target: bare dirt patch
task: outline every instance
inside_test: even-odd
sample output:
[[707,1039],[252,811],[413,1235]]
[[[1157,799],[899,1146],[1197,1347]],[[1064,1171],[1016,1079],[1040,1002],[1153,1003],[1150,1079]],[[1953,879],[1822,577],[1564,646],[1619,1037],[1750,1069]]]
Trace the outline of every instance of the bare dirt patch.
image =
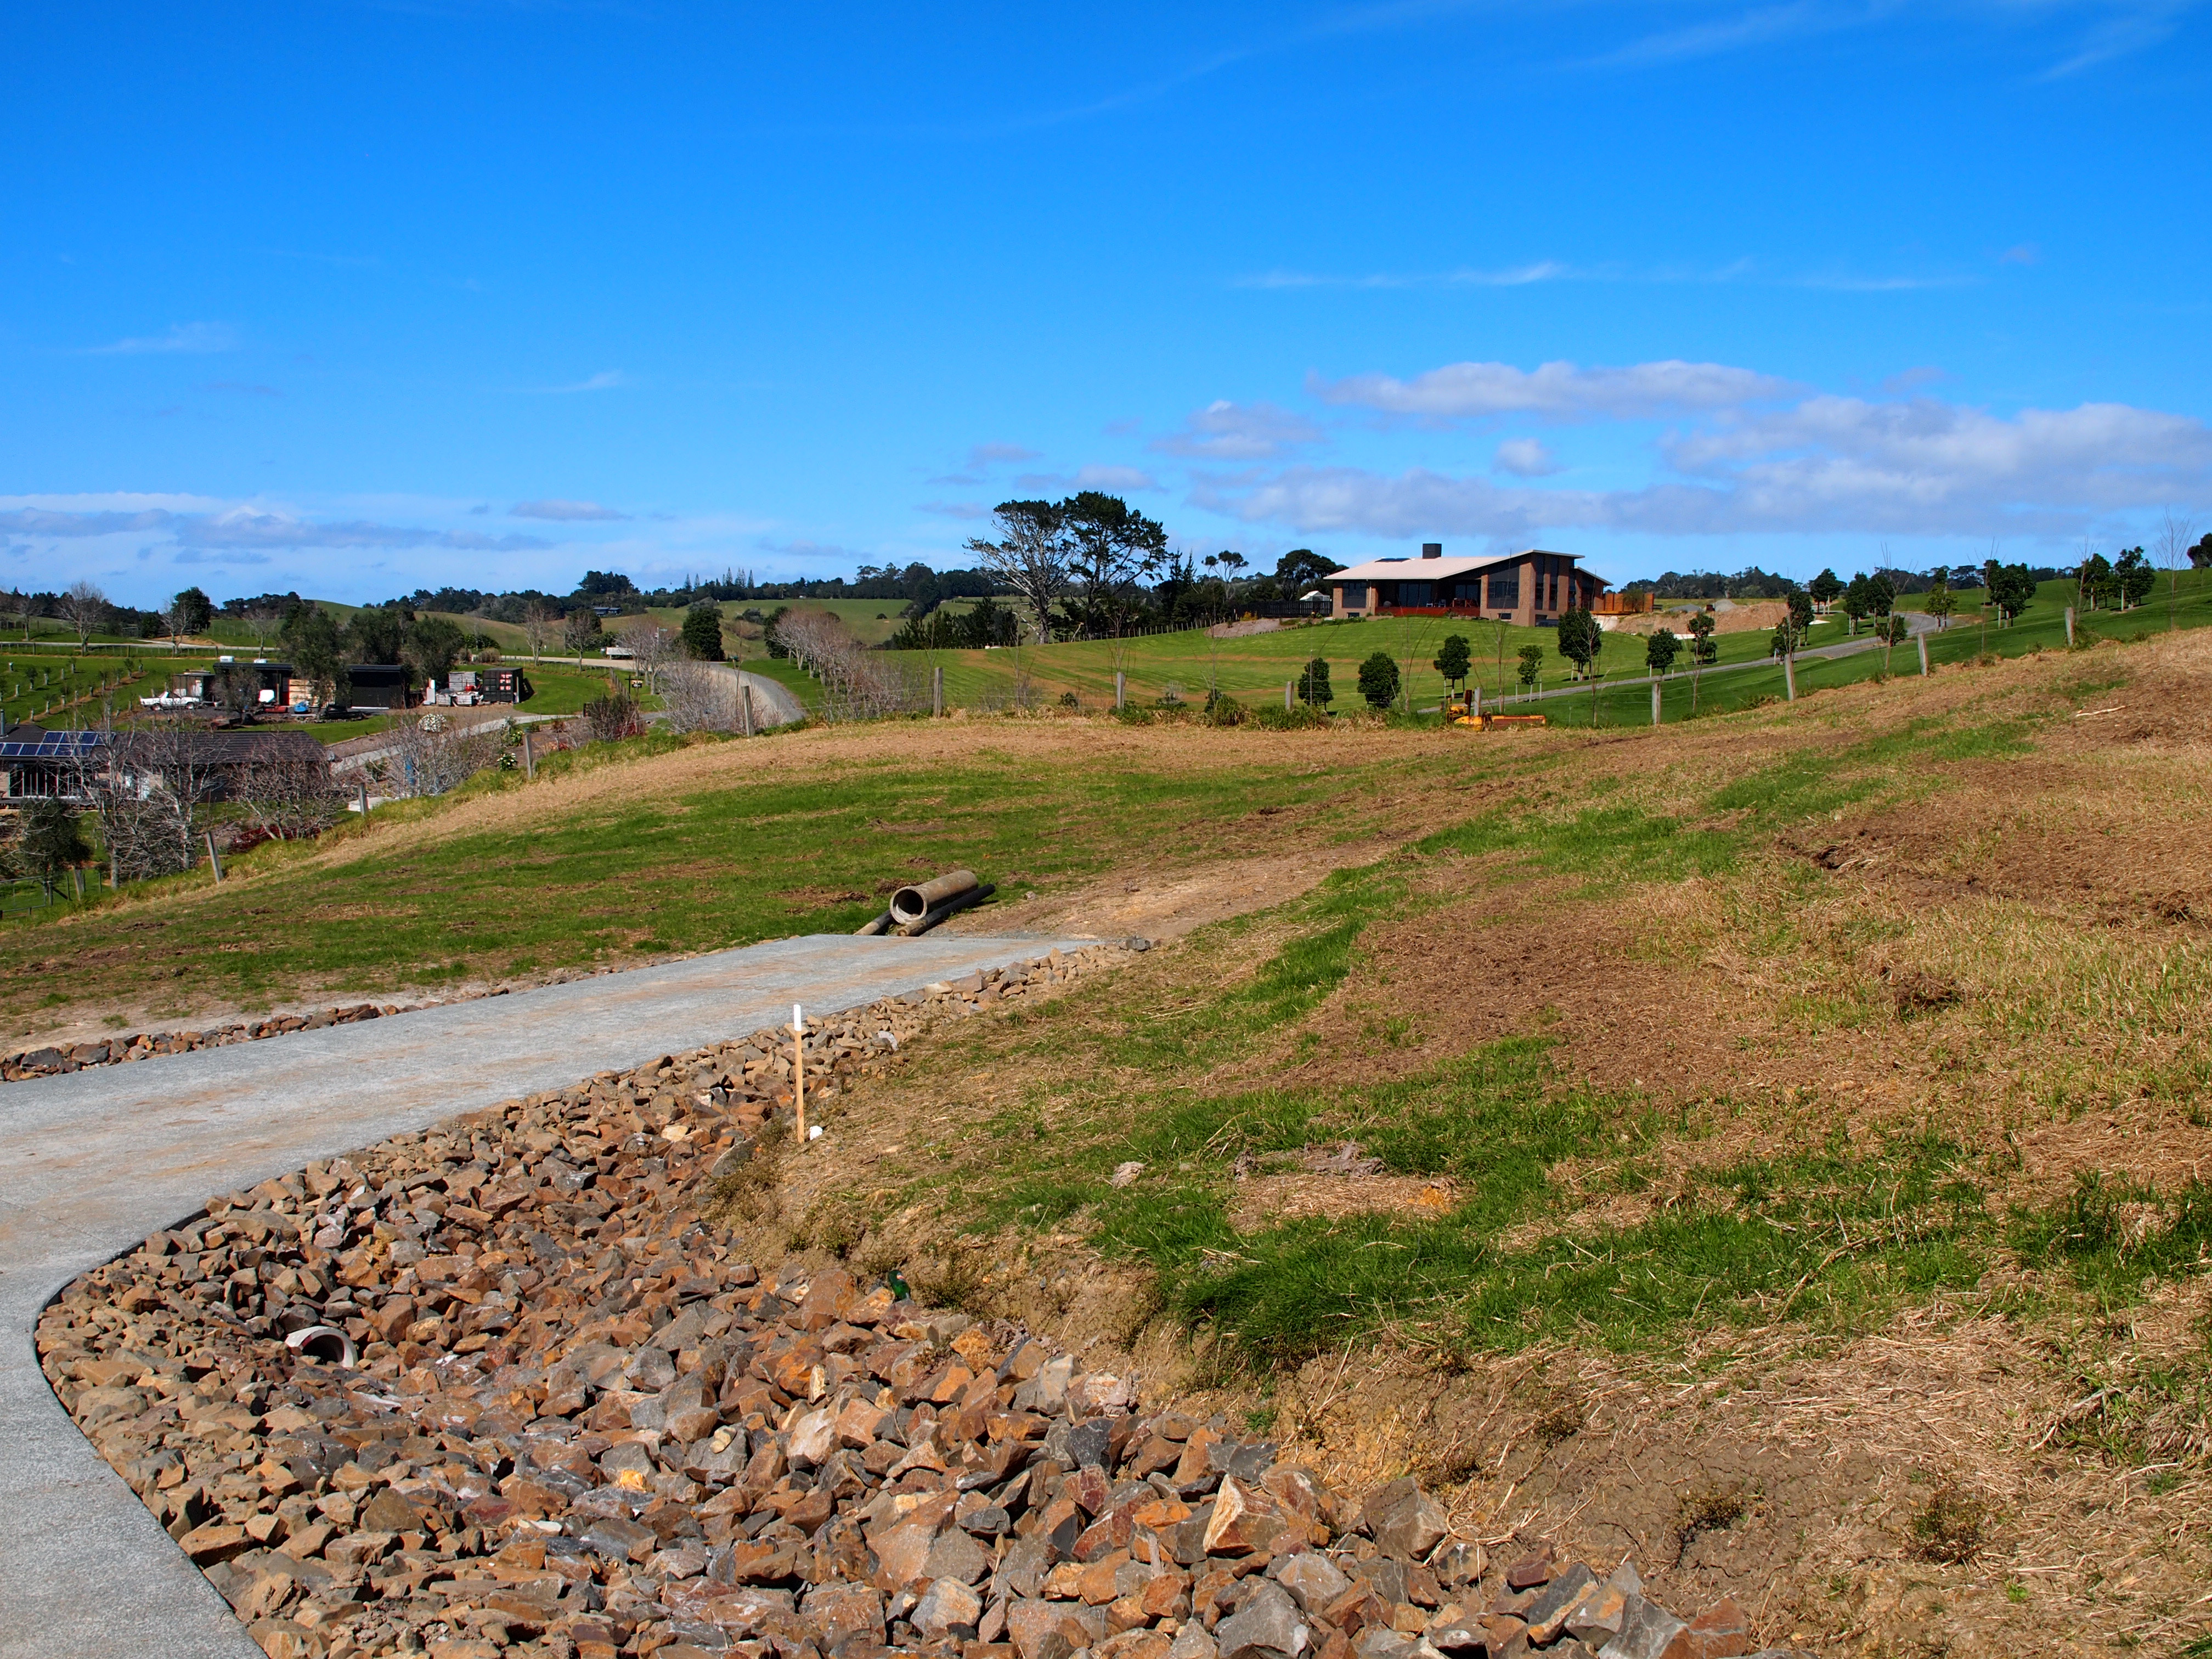
[[1336,871],[1371,861],[1387,853],[1393,842],[1387,840],[1217,860],[1180,870],[1139,866],[1101,877],[1071,893],[998,903],[963,916],[967,931],[1061,933],[1103,938],[1137,936],[1156,940],[1176,939],[1200,927],[1281,904],[1298,896]]
[[1448,1179],[1425,1176],[1357,1176],[1303,1173],[1251,1176],[1237,1182],[1231,1194],[1231,1224],[1242,1233],[1289,1221],[1318,1218],[1334,1218],[1364,1213],[1395,1212],[1415,1218],[1433,1217],[1450,1211],[1455,1201],[1455,1184]]

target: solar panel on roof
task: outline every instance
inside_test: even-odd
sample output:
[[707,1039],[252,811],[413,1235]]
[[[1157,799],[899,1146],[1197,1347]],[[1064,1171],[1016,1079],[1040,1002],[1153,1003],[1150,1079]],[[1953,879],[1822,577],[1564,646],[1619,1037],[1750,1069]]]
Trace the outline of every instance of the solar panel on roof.
[[35,740],[0,741],[0,758],[70,758],[100,747],[105,743],[106,734],[95,731],[51,732]]

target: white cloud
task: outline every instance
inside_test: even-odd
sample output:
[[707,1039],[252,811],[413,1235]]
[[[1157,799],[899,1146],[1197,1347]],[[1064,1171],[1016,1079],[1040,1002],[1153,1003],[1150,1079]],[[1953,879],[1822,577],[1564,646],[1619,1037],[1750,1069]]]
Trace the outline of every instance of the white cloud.
[[631,383],[622,370],[611,369],[594,374],[578,382],[542,389],[545,395],[560,395],[594,392],[619,388]]
[[1533,477],[1550,475],[1560,470],[1553,454],[1541,441],[1534,438],[1519,438],[1504,441],[1497,447],[1492,461],[1493,470],[1523,477]]
[[1157,490],[1161,487],[1150,474],[1138,468],[1106,465],[1088,465],[1078,469],[1073,483],[1078,489],[1113,490]]
[[1073,475],[1039,473],[1020,475],[1013,482],[1016,488],[1047,492],[1058,489],[1097,490],[1106,492],[1158,490],[1161,487],[1153,476],[1138,468],[1109,465],[1088,465],[1079,467]]
[[1437,420],[1530,413],[1565,420],[1596,418],[1637,419],[1715,410],[1775,398],[1791,390],[1790,383],[1754,371],[1718,364],[1669,360],[1617,368],[1578,366],[1564,361],[1546,363],[1531,371],[1501,362],[1462,362],[1434,369],[1407,380],[1372,372],[1331,382],[1310,375],[1309,388],[1326,401],[1399,416]]
[[207,354],[224,352],[235,349],[238,343],[236,331],[229,324],[216,322],[195,322],[171,325],[164,334],[151,337],[129,337],[89,349],[93,355]]
[[1528,535],[1540,520],[1532,518],[1523,500],[1534,492],[1504,489],[1482,480],[1455,477],[1418,468],[1393,477],[1351,467],[1295,466],[1273,477],[1242,485],[1201,479],[1191,496],[1195,505],[1253,522],[1282,523],[1302,533],[1357,532],[1404,539],[1431,532],[1519,538]]
[[1559,261],[1545,260],[1497,270],[1463,268],[1439,273],[1372,273],[1358,276],[1342,276],[1280,269],[1232,280],[1231,286],[1262,289],[1295,289],[1321,288],[1382,289],[1436,287],[1508,288],[1575,277],[1583,274]]
[[1270,476],[1200,478],[1193,503],[1254,522],[1281,523],[1300,532],[1356,532],[1396,537],[1451,532],[1517,539],[1549,529],[1600,527],[1662,535],[1844,532],[1909,535],[2075,535],[2093,525],[2212,494],[2212,428],[2196,418],[2108,403],[2003,415],[1927,398],[1881,402],[1820,394],[1776,412],[1734,413],[1664,442],[1658,453],[1673,474],[1632,489],[1598,492],[1500,483],[1417,468],[1393,475],[1347,467],[1292,467]]
[[1158,453],[1230,460],[1270,459],[1292,446],[1318,441],[1324,434],[1307,418],[1264,401],[1246,404],[1218,400],[1186,417],[1184,431],[1156,441],[1149,447]]
[[0,511],[0,532],[67,538],[94,537],[161,529],[177,516],[163,507],[130,511],[102,510],[67,510],[33,507],[23,507]]
[[629,515],[594,502],[551,499],[544,499],[518,503],[509,509],[512,517],[561,522],[614,521],[627,520]]
[[259,511],[243,506],[211,516],[178,519],[174,525],[175,539],[181,548],[205,550],[279,550],[440,547],[477,551],[517,551],[545,549],[552,544],[541,538],[516,534],[495,538],[475,532],[442,532],[419,526],[398,526],[363,520],[319,521],[282,512]]

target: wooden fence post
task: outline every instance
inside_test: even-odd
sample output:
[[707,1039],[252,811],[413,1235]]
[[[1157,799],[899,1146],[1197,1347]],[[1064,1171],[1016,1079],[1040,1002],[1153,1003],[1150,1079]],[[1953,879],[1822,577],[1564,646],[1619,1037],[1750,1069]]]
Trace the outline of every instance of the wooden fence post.
[[1294,706],[1294,696],[1295,681],[1286,681],[1284,696],[1284,703],[1285,712],[1291,712]]
[[2064,627],[2067,644],[2070,647],[2075,644],[2075,611],[2074,607],[2069,606],[2064,609]]
[[755,735],[755,724],[752,702],[749,685],[745,684],[741,675],[739,686],[743,734],[748,738]]
[[945,713],[944,672],[941,664],[933,666],[933,716],[941,718]]
[[365,780],[359,782],[358,786],[360,810],[363,821],[367,821],[370,810],[367,787]]
[[522,745],[526,781],[534,781],[535,771],[534,755],[532,734],[526,727],[522,733]]
[[1915,635],[1917,647],[1921,677],[1929,677],[1931,671],[1926,633],[1923,632]]
[[1662,688],[1659,681],[1655,678],[1651,684],[1651,723],[1655,727],[1662,724]]
[[1785,678],[1786,701],[1794,702],[1796,695],[1794,672],[1794,653],[1785,653],[1783,659]]
[[205,840],[215,881],[219,884],[224,878],[224,873],[212,833],[210,830],[205,834]]
[[1126,678],[1123,671],[1116,670],[1115,678],[1115,704],[1117,713],[1125,708],[1126,701]]

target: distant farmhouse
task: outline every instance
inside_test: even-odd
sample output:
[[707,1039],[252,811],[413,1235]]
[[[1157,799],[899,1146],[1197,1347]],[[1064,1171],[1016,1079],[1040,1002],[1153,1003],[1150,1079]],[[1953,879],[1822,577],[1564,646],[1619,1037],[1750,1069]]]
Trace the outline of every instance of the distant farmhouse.
[[1330,574],[1325,580],[1333,594],[1332,615],[1338,618],[1396,615],[1427,615],[1498,619],[1525,627],[1553,625],[1566,609],[1610,610],[1604,602],[1607,582],[1578,568],[1580,556],[1534,549],[1487,558],[1444,557],[1442,544],[1424,544],[1419,560],[1405,556],[1372,560]]

